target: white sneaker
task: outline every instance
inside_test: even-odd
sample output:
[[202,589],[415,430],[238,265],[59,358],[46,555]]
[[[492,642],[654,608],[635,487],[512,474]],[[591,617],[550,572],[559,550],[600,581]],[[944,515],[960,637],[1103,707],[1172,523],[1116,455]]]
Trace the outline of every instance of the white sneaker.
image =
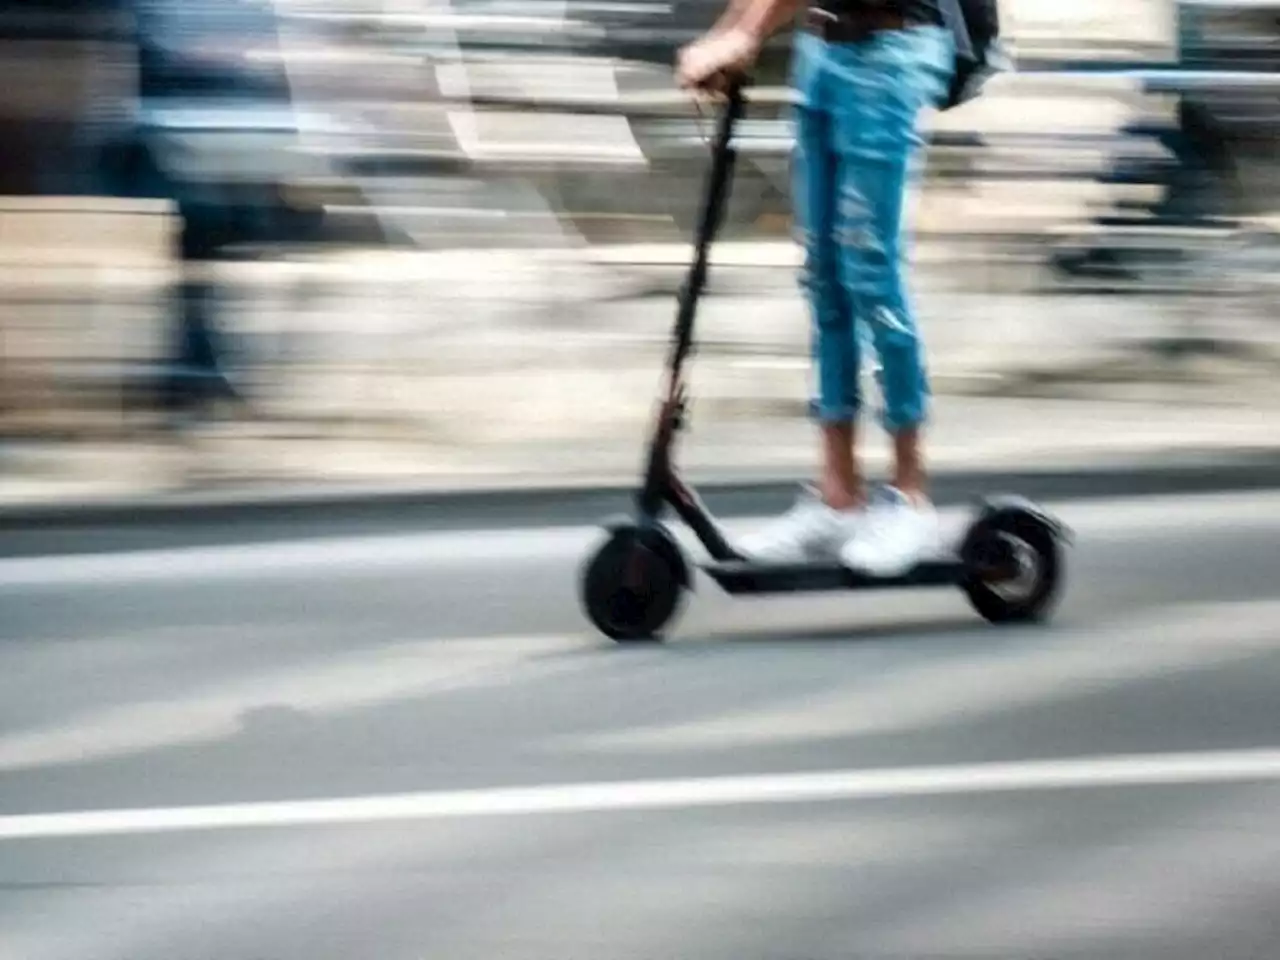
[[737,545],[743,555],[752,560],[769,563],[795,563],[809,561],[839,559],[841,549],[856,533],[862,512],[839,511],[827,506],[813,490],[806,488],[790,511],[763,529],[742,539]]
[[885,486],[872,499],[858,528],[856,537],[845,544],[840,553],[842,562],[852,570],[876,577],[896,577],[905,575],[923,559],[937,551],[940,540],[940,529],[937,514],[931,505],[914,503],[898,490]]

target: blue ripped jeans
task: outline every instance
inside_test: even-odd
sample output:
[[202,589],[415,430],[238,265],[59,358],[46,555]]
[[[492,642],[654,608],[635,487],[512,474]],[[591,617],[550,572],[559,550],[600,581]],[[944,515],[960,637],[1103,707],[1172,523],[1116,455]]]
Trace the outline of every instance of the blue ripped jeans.
[[907,188],[923,142],[917,129],[921,112],[937,103],[947,88],[953,67],[951,33],[940,27],[924,26],[879,33],[860,43],[832,44],[808,33],[796,37],[791,80],[797,96],[793,195],[794,219],[806,253],[803,283],[812,309],[817,390],[812,406],[815,417],[826,424],[854,421],[861,406],[859,384],[862,345],[870,345],[879,359],[878,379],[884,404],[881,419],[891,434],[919,424],[926,419],[929,391],[925,360],[904,278],[904,216]]

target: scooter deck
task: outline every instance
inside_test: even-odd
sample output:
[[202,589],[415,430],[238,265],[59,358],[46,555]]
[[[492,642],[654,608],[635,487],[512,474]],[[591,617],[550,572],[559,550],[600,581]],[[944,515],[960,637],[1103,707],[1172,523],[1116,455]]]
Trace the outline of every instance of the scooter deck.
[[941,557],[922,562],[906,574],[898,577],[875,577],[853,571],[836,562],[810,562],[779,564],[765,564],[748,561],[731,561],[704,564],[701,568],[729,594],[800,592],[955,586],[965,576],[965,567],[957,557]]

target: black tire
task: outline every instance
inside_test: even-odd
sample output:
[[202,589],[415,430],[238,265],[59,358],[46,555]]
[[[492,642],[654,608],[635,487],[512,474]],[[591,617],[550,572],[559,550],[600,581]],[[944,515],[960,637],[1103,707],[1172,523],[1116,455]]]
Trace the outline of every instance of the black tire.
[[[997,514],[980,519],[968,533],[961,555],[966,571],[962,586],[975,611],[992,624],[1016,624],[1042,621],[1053,611],[1061,592],[1063,575],[1062,551],[1058,536],[1042,519],[1026,513],[1011,512]],[[993,570],[1018,570],[1017,578],[993,577]]]
[[663,629],[668,626],[680,609],[687,583],[684,563],[678,547],[663,530],[626,527],[614,531],[589,559],[582,572],[581,599],[587,618],[602,634],[619,643],[650,642],[660,640]]

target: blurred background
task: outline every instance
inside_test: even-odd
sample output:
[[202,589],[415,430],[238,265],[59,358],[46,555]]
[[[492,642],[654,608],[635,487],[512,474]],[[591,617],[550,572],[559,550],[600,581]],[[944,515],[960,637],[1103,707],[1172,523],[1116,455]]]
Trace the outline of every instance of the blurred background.
[[[15,500],[88,497],[216,483],[409,480],[625,471],[633,468],[684,263],[713,121],[672,88],[674,51],[717,17],[720,0],[9,0],[0,21],[0,496]],[[930,344],[942,432],[971,457],[987,457],[977,438],[1000,436],[1035,460],[1067,445],[1163,446],[1196,440],[1188,405],[1212,410],[1200,427],[1209,439],[1267,443],[1266,410],[1276,402],[1280,99],[1280,3],[1191,0],[1008,0],[1001,8],[1018,67],[979,101],[936,119],[928,166],[914,203],[916,292]],[[720,469],[806,465],[807,319],[795,285],[797,254],[789,238],[786,38],[769,49],[740,146],[744,154],[703,320],[695,385],[701,466]],[[1026,415],[1028,398],[1053,402],[1054,431]]]
[[[912,200],[916,293],[936,391],[929,456],[947,538],[960,537],[974,493],[1015,491],[1049,505],[1074,531],[1066,597],[1051,626],[987,627],[956,590],[800,595],[757,603],[700,590],[667,645],[615,650],[586,628],[578,602],[580,564],[636,479],[715,121],[672,89],[674,52],[719,14],[719,0],[8,0],[0,5],[0,958],[23,960],[655,960],[919,960],[1253,960],[1280,957],[1280,600],[1280,376],[1280,0],[1000,0],[1018,71],[934,123],[927,167]],[[789,229],[785,35],[768,50],[740,140],[739,176],[697,328],[689,438],[679,455],[732,537],[784,509],[817,453],[806,415],[810,333]]]

